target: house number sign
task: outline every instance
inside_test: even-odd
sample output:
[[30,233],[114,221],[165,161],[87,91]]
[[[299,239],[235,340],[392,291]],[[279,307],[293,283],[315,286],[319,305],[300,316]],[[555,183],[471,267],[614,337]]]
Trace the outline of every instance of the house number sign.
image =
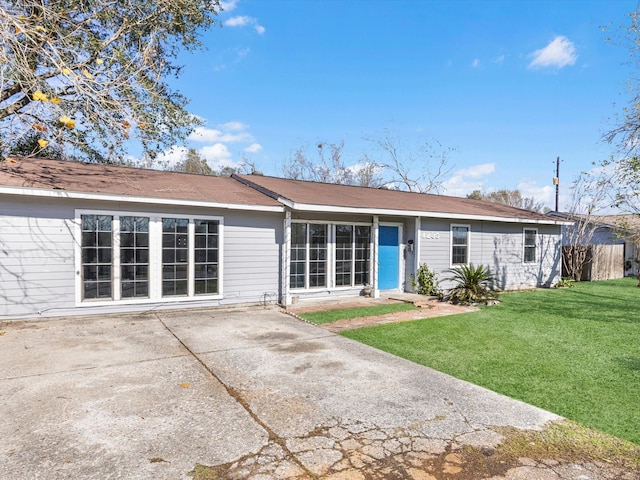
[[427,240],[435,240],[440,239],[440,232],[422,232],[421,238]]

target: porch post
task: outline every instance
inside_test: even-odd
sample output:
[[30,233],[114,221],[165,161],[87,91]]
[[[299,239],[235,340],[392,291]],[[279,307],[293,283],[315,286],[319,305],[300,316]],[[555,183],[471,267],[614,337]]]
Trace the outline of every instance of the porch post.
[[379,263],[379,216],[373,216],[373,238],[372,261],[372,285],[373,298],[380,298],[380,291],[378,287]]
[[284,306],[289,306],[292,302],[290,292],[290,269],[291,247],[291,212],[289,208],[285,209],[284,232],[284,246],[282,254],[282,276],[281,281]]

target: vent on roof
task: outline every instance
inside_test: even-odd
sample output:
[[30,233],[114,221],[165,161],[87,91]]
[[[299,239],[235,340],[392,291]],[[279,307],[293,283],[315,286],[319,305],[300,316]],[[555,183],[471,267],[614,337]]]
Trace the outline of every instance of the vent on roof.
[[262,176],[264,176],[263,172],[255,170],[251,172],[251,175]]

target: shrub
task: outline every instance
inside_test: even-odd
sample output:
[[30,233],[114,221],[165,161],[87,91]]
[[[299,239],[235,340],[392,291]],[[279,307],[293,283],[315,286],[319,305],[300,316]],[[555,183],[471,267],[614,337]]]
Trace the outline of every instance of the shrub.
[[416,278],[413,284],[418,287],[417,294],[433,296],[442,297],[442,290],[440,289],[439,282],[437,275],[434,271],[430,270],[427,264],[423,264],[417,269]]
[[448,299],[453,303],[458,304],[467,304],[482,303],[487,304],[488,302],[497,298],[497,293],[493,290],[494,276],[489,268],[481,265],[475,266],[471,263],[468,265],[459,265],[447,271],[454,275],[446,279],[455,283],[454,287],[448,291]]
[[558,281],[555,285],[556,288],[571,288],[575,285],[575,281],[573,278],[569,277],[563,277],[562,279]]

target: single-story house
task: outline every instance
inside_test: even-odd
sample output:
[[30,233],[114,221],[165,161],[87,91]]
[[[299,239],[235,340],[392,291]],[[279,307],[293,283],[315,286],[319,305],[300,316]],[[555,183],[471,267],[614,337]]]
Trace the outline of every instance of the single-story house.
[[201,306],[277,302],[285,306],[309,298],[361,295],[366,287],[375,297],[384,291],[412,291],[412,276],[424,262],[444,278],[449,267],[469,263],[488,265],[496,275],[499,289],[512,289],[551,285],[561,278],[561,227],[567,221],[480,200],[388,190],[290,180],[259,175],[218,177],[44,159],[11,158],[0,164],[0,319]]

